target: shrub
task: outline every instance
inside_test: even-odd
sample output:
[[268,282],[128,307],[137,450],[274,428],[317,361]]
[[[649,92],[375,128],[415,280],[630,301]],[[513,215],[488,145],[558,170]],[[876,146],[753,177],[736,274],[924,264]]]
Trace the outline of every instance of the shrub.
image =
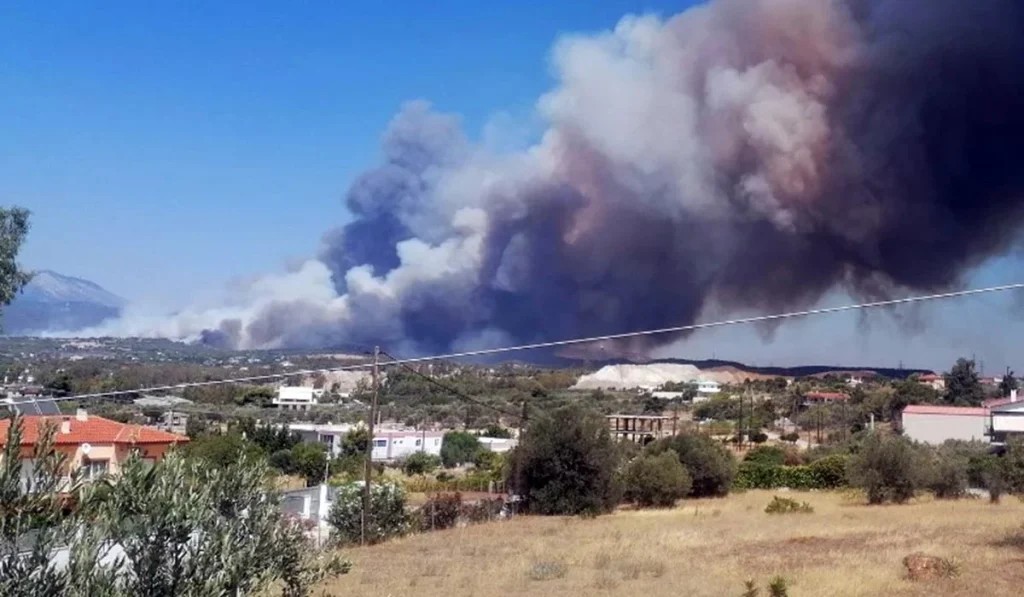
[[522,482],[515,490],[526,498],[526,505],[531,513],[546,515],[563,515],[596,514],[610,511],[618,501],[619,490],[615,477],[618,462],[617,453],[604,417],[576,406],[569,406],[555,411],[532,422],[525,432],[522,441],[512,456],[512,470],[518,470],[518,474],[510,480]]
[[540,581],[545,581],[563,578],[567,573],[567,568],[563,563],[548,561],[543,561],[533,563],[528,571],[527,575],[531,580]]
[[504,509],[504,500],[501,498],[493,498],[480,500],[474,503],[464,504],[462,508],[462,514],[465,518],[467,522],[472,524],[493,521],[500,517]]
[[741,597],[759,597],[760,593],[760,590],[757,586],[754,580],[751,579],[744,582],[745,588],[744,592],[741,593]]
[[828,490],[845,486],[846,482],[845,472],[847,457],[835,455],[817,461],[811,465],[789,466],[766,465],[753,462],[741,462],[733,485],[737,489],[767,489],[788,488],[802,490]]
[[1007,491],[1007,482],[1006,463],[1004,459],[993,455],[988,455],[972,463],[976,468],[976,477],[978,481],[977,485],[988,491],[991,503],[999,503],[1003,494]]
[[793,499],[774,496],[773,499],[765,509],[765,513],[772,514],[814,513],[813,507],[807,502],[799,502]]
[[294,474],[297,470],[295,460],[290,449],[282,449],[273,453],[269,459],[269,464],[284,474]]
[[291,451],[297,473],[305,478],[310,485],[324,481],[327,471],[328,458],[325,445],[318,443],[308,443],[304,442],[293,447]]
[[840,454],[834,454],[820,459],[809,465],[811,472],[815,479],[816,489],[833,489],[845,486],[847,483],[847,473],[848,457]]
[[750,434],[750,441],[756,444],[762,444],[768,440],[767,434],[761,431]]
[[770,597],[788,597],[788,590],[789,584],[786,578],[779,576],[775,576],[770,582],[768,586]]
[[758,446],[748,452],[744,458],[744,462],[749,462],[766,465],[782,465],[785,463],[786,455],[785,451],[781,448],[773,446]]
[[695,497],[727,496],[737,472],[735,457],[724,447],[705,435],[689,432],[654,442],[646,449],[654,455],[670,450],[677,452],[680,461],[690,475],[692,482],[690,496]]
[[409,476],[423,475],[431,473],[441,465],[441,459],[437,456],[420,451],[412,454],[407,457],[402,464],[402,469],[405,474]]
[[672,507],[676,501],[689,494],[692,482],[686,470],[680,462],[677,454],[672,449],[657,455],[644,454],[632,461],[628,466],[625,477],[625,491],[626,498],[641,507]]
[[477,437],[467,432],[452,431],[447,433],[443,436],[440,456],[443,464],[447,468],[452,468],[464,464],[473,462],[482,447]]
[[476,456],[474,460],[474,468],[480,471],[498,473],[502,471],[504,464],[504,460],[501,454],[492,451],[488,449],[481,449]]
[[866,439],[860,448],[860,452],[852,457],[849,466],[849,478],[852,485],[865,491],[870,504],[879,504],[889,501],[896,503],[904,503],[912,498],[916,489],[921,485],[921,471],[926,468],[915,446],[907,439],[897,436],[886,436],[876,433]]
[[418,510],[418,522],[420,530],[440,530],[452,528],[456,525],[462,512],[462,498],[461,493],[455,493],[437,494],[430,497],[426,503]]
[[784,461],[783,465],[790,466],[797,466],[807,464],[803,455],[797,450],[791,447],[786,449],[785,448]]
[[928,489],[933,492],[938,499],[958,499],[966,496],[968,485],[968,460],[952,455],[945,455],[937,454],[934,459],[929,470],[926,484]]
[[791,443],[795,443],[799,441],[800,437],[799,433],[795,432],[790,432],[792,433],[787,433],[780,436],[780,440]]
[[[367,516],[366,543],[378,543],[393,537],[405,534],[409,529],[409,518],[405,511],[406,499],[404,490],[398,485],[388,483],[371,485],[370,511]],[[361,484],[354,483],[338,488],[328,519],[334,530],[334,539],[341,544],[359,544],[362,538],[363,488]]]

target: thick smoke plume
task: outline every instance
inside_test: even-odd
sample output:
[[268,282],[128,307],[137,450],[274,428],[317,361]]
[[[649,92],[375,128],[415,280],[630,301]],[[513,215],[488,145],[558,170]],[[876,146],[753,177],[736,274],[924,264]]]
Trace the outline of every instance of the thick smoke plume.
[[287,274],[260,279],[233,304],[213,310],[195,310],[123,331],[195,338],[236,347],[293,347],[366,344],[419,352],[610,333],[690,323],[706,309],[774,311],[808,306],[835,288],[861,298],[956,287],[971,269],[1015,243],[1024,211],[1024,5],[1014,0],[716,0],[671,18],[625,17],[611,33],[563,38],[553,49],[553,65],[559,84],[537,104],[548,128],[536,146],[514,154],[492,151],[465,138],[457,119],[417,102],[404,107],[383,135],[381,164],[357,178],[345,197],[354,222],[326,234],[321,255]]

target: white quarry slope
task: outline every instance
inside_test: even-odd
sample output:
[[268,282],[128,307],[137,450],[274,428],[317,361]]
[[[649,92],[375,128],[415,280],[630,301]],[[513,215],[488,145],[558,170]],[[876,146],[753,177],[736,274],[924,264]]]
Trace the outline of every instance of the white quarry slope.
[[632,364],[606,365],[596,372],[582,376],[575,385],[573,389],[631,389],[641,387],[658,387],[667,382],[689,382],[701,379],[715,379],[714,375],[702,374],[698,368],[692,365],[671,363],[654,363],[640,365]]

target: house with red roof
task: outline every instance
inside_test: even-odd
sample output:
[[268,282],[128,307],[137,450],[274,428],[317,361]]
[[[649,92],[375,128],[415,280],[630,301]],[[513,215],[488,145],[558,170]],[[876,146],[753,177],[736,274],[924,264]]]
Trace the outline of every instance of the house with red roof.
[[804,402],[805,406],[820,404],[838,404],[843,403],[849,399],[849,395],[841,392],[807,392],[804,397]]
[[[153,462],[161,461],[171,448],[188,442],[189,438],[141,425],[125,424],[89,414],[80,408],[75,415],[61,416],[24,416],[20,453],[24,462],[22,476],[28,478],[31,474],[35,446],[49,425],[55,430],[54,442],[56,450],[68,455],[68,475],[78,472],[83,480],[92,480],[108,474],[117,475],[121,465],[134,453],[138,453],[141,458]],[[9,436],[12,419],[0,420],[0,446],[5,446]]]
[[917,377],[918,383],[928,386],[935,390],[940,392],[945,390],[945,379],[943,376],[934,374],[924,374]]

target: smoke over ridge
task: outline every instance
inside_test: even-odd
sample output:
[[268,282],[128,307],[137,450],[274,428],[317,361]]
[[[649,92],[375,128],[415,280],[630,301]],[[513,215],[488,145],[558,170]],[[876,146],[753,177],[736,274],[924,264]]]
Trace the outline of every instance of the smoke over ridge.
[[537,103],[548,127],[539,143],[517,154],[492,151],[465,138],[457,117],[436,112],[423,101],[406,104],[383,134],[380,165],[356,178],[344,199],[354,221],[325,235],[321,253],[292,271],[259,279],[226,306],[183,311],[170,319],[124,319],[113,328],[118,333],[189,338],[235,347],[308,347],[358,343],[417,353],[627,331],[693,322],[706,307],[776,311],[810,305],[834,288],[872,299],[901,291],[931,291],[959,285],[968,271],[1016,242],[1024,208],[1024,14],[1016,0],[716,0],[664,20],[651,16],[625,17],[611,33],[562,38],[551,56],[559,84]]

